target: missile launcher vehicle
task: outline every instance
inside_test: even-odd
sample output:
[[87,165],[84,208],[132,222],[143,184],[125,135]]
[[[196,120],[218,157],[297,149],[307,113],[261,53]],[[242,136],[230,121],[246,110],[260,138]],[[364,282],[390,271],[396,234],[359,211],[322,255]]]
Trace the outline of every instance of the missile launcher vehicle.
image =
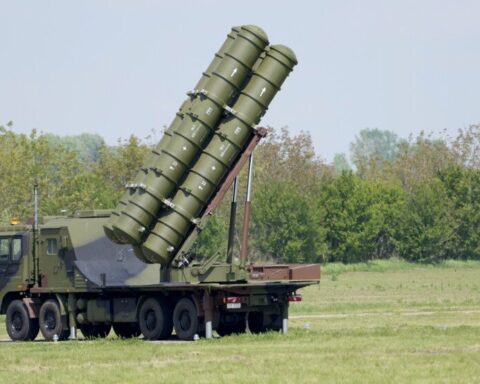
[[[188,95],[162,139],[149,155],[113,211],[102,210],[80,211],[68,216],[37,217],[38,194],[35,188],[35,216],[30,224],[16,224],[0,227],[0,313],[5,315],[8,335],[15,341],[34,340],[40,331],[46,340],[76,338],[78,329],[86,337],[105,337],[112,329],[120,337],[136,337],[140,335],[149,340],[168,339],[174,334],[181,340],[191,340],[197,335],[211,338],[214,330],[221,336],[241,332],[287,331],[289,302],[302,300],[297,290],[320,281],[320,265],[261,265],[248,262],[248,228],[251,205],[253,154],[255,147],[266,134],[266,129],[257,126],[273,98],[297,62],[294,52],[282,45],[269,45],[265,32],[257,26],[234,27],[195,87]],[[199,258],[192,249],[200,233],[229,189],[232,189],[231,214],[227,249]],[[248,163],[247,186],[239,259],[233,257],[237,204],[237,180],[242,167]]]

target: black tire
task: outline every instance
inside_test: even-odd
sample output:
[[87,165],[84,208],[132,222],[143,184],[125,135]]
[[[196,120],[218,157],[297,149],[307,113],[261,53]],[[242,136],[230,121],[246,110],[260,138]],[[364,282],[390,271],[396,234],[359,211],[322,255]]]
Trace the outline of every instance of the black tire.
[[195,334],[197,334],[199,327],[198,312],[196,307],[192,300],[188,298],[181,298],[177,303],[174,310],[173,315],[173,320],[175,332],[179,339],[184,340],[193,340]]
[[28,311],[24,303],[20,300],[14,300],[9,305],[6,312],[6,329],[9,336],[13,341],[33,341],[37,335],[39,330],[38,319],[29,319]]
[[113,325],[113,329],[116,334],[119,338],[133,338],[138,337],[141,333],[140,328],[138,323],[114,323]]
[[65,316],[62,316],[58,302],[51,299],[44,302],[41,307],[39,313],[39,322],[40,330],[42,334],[46,340],[53,340],[55,335],[57,335],[59,340],[63,340],[67,338],[69,334],[67,323]]
[[109,324],[81,324],[83,325],[79,325],[79,327],[83,335],[86,339],[105,338],[110,333],[111,329],[111,325]]
[[142,304],[139,313],[139,328],[145,339],[150,340],[163,340],[167,339],[171,336],[173,327],[172,320],[172,314],[171,307],[166,300],[153,298],[147,298]]

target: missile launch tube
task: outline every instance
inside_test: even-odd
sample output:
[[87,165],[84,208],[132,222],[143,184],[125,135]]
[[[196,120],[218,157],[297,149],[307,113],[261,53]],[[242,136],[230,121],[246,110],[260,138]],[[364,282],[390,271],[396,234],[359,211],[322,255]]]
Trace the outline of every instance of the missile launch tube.
[[231,31],[207,68],[202,74],[202,76],[192,91],[188,93],[188,98],[182,104],[174,119],[165,131],[163,136],[157,145],[147,156],[142,167],[137,173],[133,182],[126,185],[127,190],[123,195],[120,200],[111,217],[104,226],[104,230],[107,236],[113,241],[118,243],[122,242],[115,235],[113,231],[113,225],[114,223],[128,203],[128,201],[135,191],[138,186],[143,184],[146,176],[163,149],[167,147],[173,133],[181,123],[185,114],[191,106],[193,100],[200,90],[203,89],[210,78],[212,73],[218,66],[223,59],[225,52],[228,50],[238,34],[240,27],[233,27]]
[[254,124],[258,123],[285,79],[297,63],[295,55],[289,48],[281,45],[270,46],[263,60],[255,71],[230,111],[230,115],[222,120],[214,135],[179,188],[172,200],[170,207],[161,211],[156,224],[142,246],[142,252],[146,259],[153,263],[168,264],[175,254],[185,237],[189,232],[223,178],[228,172],[241,152],[252,133]]
[[190,109],[186,114],[180,125],[174,132],[166,148],[162,149],[152,168],[155,172],[149,172],[143,183],[130,198],[129,202],[113,225],[113,230],[117,238],[126,243],[139,244],[150,225],[156,218],[162,204],[170,205],[168,198],[175,193],[182,178],[189,170],[194,161],[210,139],[222,116],[225,108],[234,95],[238,93],[245,79],[251,72],[253,66],[268,43],[267,35],[259,28],[254,26],[243,26],[225,54],[223,59],[214,71],[198,95],[193,101]]

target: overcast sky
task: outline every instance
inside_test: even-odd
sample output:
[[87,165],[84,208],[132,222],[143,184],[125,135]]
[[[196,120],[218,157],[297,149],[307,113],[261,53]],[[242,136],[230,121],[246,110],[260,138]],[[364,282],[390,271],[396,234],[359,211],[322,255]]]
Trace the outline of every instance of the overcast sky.
[[296,53],[300,62],[273,102],[261,124],[277,127],[289,126],[292,132],[307,131],[312,135],[318,154],[330,161],[337,152],[348,152],[349,144],[361,129],[368,127],[392,130],[400,136],[446,129],[452,134],[459,128],[480,122],[480,1],[419,1],[299,1],[184,1],[120,1],[0,1],[0,125],[12,120],[16,131],[28,132],[33,128],[61,135],[71,135],[87,132],[101,134],[110,144],[133,133],[142,137],[169,124],[188,90],[192,88],[233,25],[257,24],[266,30],[272,43],[289,45]]

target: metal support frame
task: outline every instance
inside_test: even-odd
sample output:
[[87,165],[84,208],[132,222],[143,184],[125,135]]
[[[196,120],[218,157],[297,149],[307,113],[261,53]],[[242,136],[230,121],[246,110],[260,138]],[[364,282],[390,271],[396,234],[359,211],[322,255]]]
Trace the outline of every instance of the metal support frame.
[[249,157],[253,152],[259,141],[267,135],[267,129],[262,127],[257,128],[257,129],[239,158],[235,164],[235,165],[227,175],[224,180],[222,184],[207,207],[207,208],[202,216],[211,215],[215,208],[219,205],[223,198],[225,194],[228,190],[232,184],[234,180],[238,175]]
[[231,265],[233,258],[233,252],[235,235],[236,225],[236,216],[237,204],[238,182],[238,176],[235,178],[233,183],[232,198],[230,213],[229,231],[228,236],[227,257],[226,261]]
[[288,323],[289,309],[289,305],[288,301],[282,305],[282,332],[283,334],[287,334],[288,332]]
[[247,190],[244,209],[243,225],[242,234],[241,250],[240,255],[240,262],[241,268],[245,268],[247,262],[248,256],[248,245],[249,227],[251,207],[251,199],[253,176],[253,151],[249,157],[248,173],[247,180]]
[[206,289],[204,292],[203,302],[205,323],[205,337],[208,339],[212,338],[213,328],[212,324],[213,322],[213,299],[212,297]]
[[73,294],[69,294],[67,303],[69,319],[70,332],[69,339],[72,340],[76,340],[76,327],[77,329],[76,320],[76,302],[75,295]]

